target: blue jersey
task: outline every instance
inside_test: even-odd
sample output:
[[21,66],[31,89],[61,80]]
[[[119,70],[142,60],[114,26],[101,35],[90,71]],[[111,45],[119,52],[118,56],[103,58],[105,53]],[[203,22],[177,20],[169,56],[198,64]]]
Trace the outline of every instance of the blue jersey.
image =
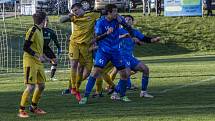
[[97,20],[95,27],[95,34],[98,36],[103,34],[109,30],[107,29],[113,27],[113,32],[103,39],[98,42],[99,49],[103,50],[105,52],[109,53],[113,53],[117,51],[119,51],[119,42],[120,44],[119,37],[119,25],[120,23],[115,19],[111,21],[109,21],[105,18],[107,17],[101,17],[101,18]]
[[[123,55],[128,56],[132,56],[133,54],[134,49],[135,45],[135,42],[129,37],[127,38],[121,38],[120,41],[120,48]],[[144,36],[139,30],[135,29],[133,29],[132,32],[133,32],[133,36],[141,40],[145,37]],[[121,28],[119,30],[120,35],[126,34],[128,33],[125,29]]]
[[[135,42],[129,37],[125,38],[120,38],[120,50],[123,56],[129,56],[133,55],[134,45],[135,47]],[[121,28],[119,30],[120,35],[123,35],[128,33],[125,29]]]
[[144,34],[142,34],[139,30],[135,29],[132,30],[134,37],[135,37],[139,39],[139,40],[143,40],[144,36],[145,38]]

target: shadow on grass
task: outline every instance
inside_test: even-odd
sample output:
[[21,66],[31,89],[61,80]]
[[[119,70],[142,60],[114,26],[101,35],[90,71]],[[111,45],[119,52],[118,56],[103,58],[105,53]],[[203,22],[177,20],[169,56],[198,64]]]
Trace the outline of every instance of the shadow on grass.
[[[140,120],[144,118],[152,118],[158,117],[169,116],[173,118],[176,116],[197,115],[205,115],[209,114],[214,111],[215,106],[213,102],[214,102],[214,98],[210,98],[215,96],[213,92],[215,84],[200,86],[198,85],[188,88],[164,94],[155,94],[156,97],[153,99],[143,99],[138,97],[139,92],[131,91],[128,92],[128,96],[134,101],[128,102],[113,101],[109,99],[109,95],[104,97],[95,99],[91,98],[90,97],[88,105],[79,105],[73,96],[69,95],[61,96],[60,90],[48,90],[43,94],[42,99],[39,106],[45,109],[48,113],[48,115],[35,117],[37,116],[31,114],[31,120],[93,120],[108,120],[120,118],[127,120],[130,118],[134,118]],[[1,115],[0,120],[19,120],[16,116],[19,100],[20,100],[21,92],[0,92],[0,107]],[[153,90],[160,90],[164,87],[153,87]],[[202,90],[199,93],[198,90]]]
[[186,62],[199,62],[203,61],[208,62],[214,62],[215,56],[205,56],[201,57],[191,57],[179,58],[175,58],[161,59],[146,60],[140,60],[143,61],[147,63],[171,63]]
[[136,57],[154,56],[160,56],[173,55],[186,54],[191,52],[195,52],[187,49],[188,48],[181,47],[177,45],[172,43],[170,44],[154,43],[156,44],[146,44],[142,46],[136,46],[134,53]]

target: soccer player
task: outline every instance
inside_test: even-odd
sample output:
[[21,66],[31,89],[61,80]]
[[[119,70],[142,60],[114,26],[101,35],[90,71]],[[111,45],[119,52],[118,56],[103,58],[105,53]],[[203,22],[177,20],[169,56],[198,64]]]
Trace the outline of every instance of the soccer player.
[[[145,43],[151,43],[158,42],[160,39],[160,37],[156,37],[154,38],[148,37],[142,34],[139,30],[133,29],[133,36],[130,36],[130,35],[125,29],[121,28],[120,31],[120,36],[121,44],[122,54],[126,62],[126,67],[127,67],[133,71],[138,72],[136,71],[142,72],[142,88],[140,93],[140,97],[144,97],[153,98],[153,96],[147,93],[147,90],[149,78],[149,70],[148,66],[144,64],[144,63],[137,59],[133,56],[133,52],[134,50],[135,44],[137,44],[141,45]],[[131,26],[133,25],[134,18],[130,15],[126,15],[125,18],[127,24]],[[113,94],[111,97],[111,99],[119,99],[119,97],[115,94],[117,93],[113,93]],[[118,89],[120,88],[118,84],[116,88]],[[130,79],[131,78],[127,79],[130,80]]]
[[44,47],[43,51],[46,56],[47,57],[49,58],[51,65],[52,63],[51,70],[50,80],[54,80],[53,81],[57,80],[54,76],[56,71],[57,65],[57,60],[55,55],[51,48],[49,47],[49,43],[52,41],[54,41],[54,43],[57,47],[58,53],[57,52],[58,56],[62,53],[62,52],[61,48],[59,42],[58,44],[57,36],[54,31],[55,30],[53,30],[49,28],[48,29],[48,24],[49,22],[48,17],[46,17],[45,22],[44,28],[41,30],[43,30],[44,42]]
[[119,25],[121,24],[125,26],[127,25],[123,22],[123,21],[121,16],[119,16],[117,10],[118,10],[116,5],[112,4],[105,5],[105,9],[107,14],[105,17],[101,17],[96,23],[95,27],[95,31],[96,37],[98,41],[98,49],[95,56],[94,68],[92,70],[87,83],[84,97],[79,102],[79,104],[86,104],[91,91],[95,84],[96,80],[100,75],[103,69],[110,60],[114,66],[119,70],[120,75],[120,79],[119,83],[121,88],[120,89],[120,95],[122,100],[125,101],[130,101],[126,95],[125,97],[128,74],[128,70],[125,68],[125,64],[120,53],[119,46],[119,31],[118,33]]
[[32,102],[29,108],[30,112],[37,114],[45,114],[47,113],[43,110],[37,107],[37,105],[40,99],[42,93],[45,87],[45,83],[46,79],[44,70],[44,66],[42,62],[46,60],[45,59],[43,53],[44,41],[42,29],[43,28],[45,23],[46,13],[42,12],[38,12],[34,14],[33,13],[33,17],[34,25],[27,31],[25,39],[23,60],[24,77],[25,81],[24,82],[26,86],[26,88],[23,93],[21,99],[18,117],[24,118],[28,118],[29,116],[25,109],[27,103],[31,93],[33,93]]
[[[88,76],[92,68],[93,63],[92,52],[88,51],[89,47],[91,46],[91,42],[93,38],[94,34],[94,25],[96,20],[100,17],[100,13],[96,12],[88,12],[88,13],[84,11],[82,6],[80,3],[76,3],[72,5],[71,10],[72,10],[70,14],[64,17],[62,17],[60,21],[63,23],[66,22],[72,22],[74,26],[73,28],[73,32],[70,38],[69,53],[70,60],[71,66],[71,86],[69,87],[71,91],[71,93],[75,95],[77,100],[80,101],[81,97],[79,90],[80,85],[82,80],[83,80],[83,75],[77,72],[78,70],[78,63],[82,66],[82,70],[83,69],[85,65],[87,69],[87,74]],[[83,71],[78,71],[81,72]]]

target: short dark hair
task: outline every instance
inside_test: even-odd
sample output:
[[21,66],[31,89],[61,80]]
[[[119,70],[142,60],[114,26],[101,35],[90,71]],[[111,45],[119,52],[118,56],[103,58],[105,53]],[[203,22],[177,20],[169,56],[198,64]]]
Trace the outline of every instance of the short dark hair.
[[82,8],[83,7],[81,3],[76,3],[72,5],[71,8],[72,9],[75,7]]
[[46,17],[46,13],[44,12],[40,12],[42,11],[38,12],[37,11],[34,15],[33,13],[33,17],[32,15],[34,23],[35,24],[39,25],[40,24],[44,21]]
[[117,7],[115,4],[107,4],[105,7],[106,14],[108,12],[110,12],[111,13],[114,8],[118,8]]
[[123,15],[124,18],[128,17],[132,19],[132,21],[134,21],[134,17],[130,15]]

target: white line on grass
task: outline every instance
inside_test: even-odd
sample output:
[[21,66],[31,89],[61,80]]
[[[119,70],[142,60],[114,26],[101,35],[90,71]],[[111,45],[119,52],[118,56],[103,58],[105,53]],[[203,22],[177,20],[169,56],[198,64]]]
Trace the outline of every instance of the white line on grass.
[[203,80],[191,83],[184,85],[179,86],[172,88],[166,89],[162,91],[158,92],[161,93],[165,93],[176,90],[184,88],[191,86],[200,84],[201,83],[207,82],[215,79],[215,77],[211,77],[213,78],[210,78]]

